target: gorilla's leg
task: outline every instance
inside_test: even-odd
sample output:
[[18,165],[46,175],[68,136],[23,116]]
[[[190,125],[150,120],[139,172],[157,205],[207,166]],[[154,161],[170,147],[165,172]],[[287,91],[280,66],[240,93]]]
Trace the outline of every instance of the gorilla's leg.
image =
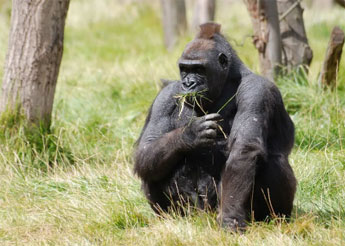
[[287,158],[283,155],[273,155],[268,157],[268,161],[257,167],[254,192],[250,199],[249,203],[251,215],[254,215],[255,220],[264,220],[268,217],[283,216],[290,217],[293,205],[293,201],[296,188],[296,180]]

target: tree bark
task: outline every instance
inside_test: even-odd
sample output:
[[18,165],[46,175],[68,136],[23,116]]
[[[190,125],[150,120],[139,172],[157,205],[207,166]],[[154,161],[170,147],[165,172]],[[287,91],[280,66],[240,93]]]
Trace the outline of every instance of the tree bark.
[[297,68],[301,65],[308,68],[313,58],[313,54],[308,42],[304,25],[303,18],[303,9],[300,4],[300,0],[278,0],[278,10],[280,17],[280,28],[282,43],[282,64],[287,67],[288,71],[294,68]]
[[20,110],[24,115],[29,123],[38,124],[43,124],[48,127],[50,126],[52,109],[57,79],[63,51],[64,27],[69,4],[69,0],[45,0],[41,1],[33,0],[13,0],[12,5],[11,27],[9,41],[8,51],[5,64],[5,70],[2,88],[2,96],[0,99],[0,112],[7,110],[13,111]]
[[194,10],[193,20],[192,25],[194,29],[196,29],[202,24],[210,21],[214,21],[215,16],[216,4],[216,0],[196,0]]
[[253,42],[259,53],[261,72],[266,77],[273,81],[275,76],[278,72],[281,64],[281,43],[279,21],[276,1],[268,0],[244,0],[252,21],[254,31]]
[[164,38],[165,45],[169,51],[174,47],[178,39],[178,36],[182,34],[186,31],[187,27],[186,13],[185,0],[161,0],[162,14]]
[[330,87],[333,89],[336,85],[336,76],[339,69],[342,51],[342,50],[344,43],[344,33],[340,28],[336,26],[332,31],[325,58],[320,75],[320,79],[322,84],[325,88]]

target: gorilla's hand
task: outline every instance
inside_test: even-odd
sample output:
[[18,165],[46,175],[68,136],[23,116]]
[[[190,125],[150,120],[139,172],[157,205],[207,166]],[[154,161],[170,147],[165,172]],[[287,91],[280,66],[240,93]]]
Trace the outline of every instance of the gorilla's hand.
[[214,114],[209,114],[204,116],[195,118],[188,124],[184,130],[182,137],[184,143],[187,149],[193,149],[201,147],[209,147],[214,145],[216,141],[217,131],[218,126],[217,121],[222,119],[220,115],[216,113],[212,113]]

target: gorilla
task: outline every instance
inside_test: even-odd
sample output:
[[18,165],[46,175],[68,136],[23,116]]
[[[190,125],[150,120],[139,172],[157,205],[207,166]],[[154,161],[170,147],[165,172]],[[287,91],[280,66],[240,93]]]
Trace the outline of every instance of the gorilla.
[[292,169],[288,162],[288,156],[294,144],[294,125],[285,109],[280,92],[274,83],[252,72],[244,65],[228,42],[220,32],[220,25],[215,23],[207,23],[200,26],[200,32],[186,47],[178,63],[182,81],[174,81],[165,86],[159,93],[152,104],[142,131],[136,145],[134,171],[142,181],[142,188],[153,210],[157,213],[179,211],[182,215],[186,213],[188,207],[218,211],[217,219],[221,225],[235,231],[244,230],[248,221],[269,219],[278,216],[290,217],[296,188],[296,180]]

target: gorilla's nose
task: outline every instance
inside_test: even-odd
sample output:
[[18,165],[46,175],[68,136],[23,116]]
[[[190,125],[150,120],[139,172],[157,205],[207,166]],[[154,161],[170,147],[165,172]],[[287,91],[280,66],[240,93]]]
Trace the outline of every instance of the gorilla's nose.
[[193,88],[196,84],[197,83],[195,79],[187,79],[182,82],[184,83],[182,83],[184,88],[187,89]]

